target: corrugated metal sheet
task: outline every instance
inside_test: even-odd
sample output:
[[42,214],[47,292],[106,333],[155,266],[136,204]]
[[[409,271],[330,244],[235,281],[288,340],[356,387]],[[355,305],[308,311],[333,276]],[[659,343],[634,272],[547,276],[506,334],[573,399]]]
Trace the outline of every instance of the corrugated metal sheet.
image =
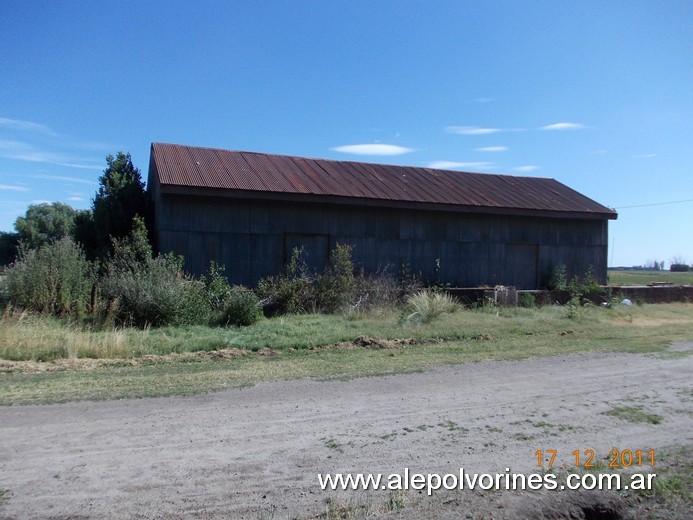
[[294,157],[167,144],[153,143],[151,154],[155,172],[162,187],[193,188],[207,190],[221,190],[309,196],[318,198],[327,196],[361,200],[450,205],[479,208],[525,210],[580,214],[593,218],[616,219],[617,213],[553,179],[463,172],[357,162]]

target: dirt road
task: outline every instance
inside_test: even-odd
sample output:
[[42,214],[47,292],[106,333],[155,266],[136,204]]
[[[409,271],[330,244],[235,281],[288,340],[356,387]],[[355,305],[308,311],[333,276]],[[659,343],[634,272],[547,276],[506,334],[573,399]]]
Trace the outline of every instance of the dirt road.
[[[572,462],[572,451],[592,449],[603,459],[611,449],[651,450],[693,445],[693,356],[666,356],[594,353],[514,362],[487,362],[439,368],[422,373],[326,382],[306,380],[274,383],[202,396],[0,408],[0,490],[5,489],[0,518],[280,518],[309,517],[325,511],[327,499],[351,501],[345,493],[319,490],[317,473],[354,472],[404,473],[404,468],[421,473],[494,472],[537,472],[535,450],[558,449],[558,464]],[[632,422],[604,414],[617,407],[640,407],[644,413],[661,415],[661,423]],[[693,343],[675,345],[672,350],[692,350]]]

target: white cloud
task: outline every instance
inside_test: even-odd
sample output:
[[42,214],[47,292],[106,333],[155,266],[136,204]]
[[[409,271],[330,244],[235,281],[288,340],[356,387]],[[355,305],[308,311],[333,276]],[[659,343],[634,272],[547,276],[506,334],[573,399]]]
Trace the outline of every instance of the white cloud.
[[656,154],[652,153],[648,153],[650,154],[637,154],[632,156],[632,158],[652,158],[656,157]]
[[428,164],[428,168],[448,170],[453,169],[462,169],[460,168],[473,169],[486,170],[491,169],[495,166],[493,163],[481,161],[473,162],[466,162],[444,161],[435,161]]
[[375,144],[365,144],[345,145],[332,148],[335,151],[359,155],[368,155],[391,156],[400,155],[413,152],[416,150],[396,145],[384,144]]
[[76,202],[80,202],[86,200],[82,197],[76,196],[71,196],[73,197],[68,197],[68,201]]
[[44,125],[27,121],[5,118],[0,117],[0,126],[14,130],[37,132],[47,135],[58,135]]
[[484,135],[496,133],[503,130],[496,128],[487,128],[464,126],[446,126],[446,132],[454,134],[469,135]]
[[29,188],[24,186],[10,185],[0,184],[0,191],[15,191],[22,192],[29,191]]
[[475,149],[475,151],[486,152],[501,152],[506,151],[509,149],[507,147],[503,146],[490,146],[486,147],[483,147]]
[[541,127],[541,130],[556,130],[560,131],[567,130],[574,130],[586,128],[583,124],[578,123],[566,122],[560,122]]
[[32,200],[31,199],[30,204],[34,205],[43,204],[52,204],[52,201],[43,199],[35,199],[37,200]]
[[74,177],[63,176],[43,175],[31,175],[30,177],[38,179],[54,181],[59,181],[73,183],[85,184],[89,185],[93,185],[97,184],[96,180],[91,180]]
[[102,170],[102,166],[77,162],[80,160],[68,155],[38,149],[32,145],[21,141],[7,140],[0,139],[0,157],[30,162],[35,162],[51,164],[73,168]]
[[495,100],[495,98],[485,97],[478,97],[480,98],[475,98],[473,101],[477,103],[487,103],[494,102]]
[[536,170],[540,169],[538,166],[534,165],[525,165],[514,168],[515,171],[527,173],[528,172],[536,171]]

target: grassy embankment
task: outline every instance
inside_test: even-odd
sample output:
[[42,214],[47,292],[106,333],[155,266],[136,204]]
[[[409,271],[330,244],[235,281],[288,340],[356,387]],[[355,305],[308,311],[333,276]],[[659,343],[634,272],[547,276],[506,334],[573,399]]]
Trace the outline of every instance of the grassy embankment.
[[[23,315],[5,315],[0,322],[0,405],[81,400],[193,394],[249,385],[259,382],[311,377],[324,379],[348,378],[423,370],[431,366],[488,360],[510,360],[587,351],[664,352],[672,341],[693,340],[693,306],[686,304],[580,308],[577,317],[568,318],[564,307],[459,310],[427,324],[405,324],[395,312],[350,321],[339,315],[296,315],[265,319],[252,327],[231,329],[199,327],[94,331],[84,326],[53,319]],[[390,340],[379,345],[355,340],[361,336]]]
[[675,285],[693,285],[693,271],[687,272],[653,271],[649,270],[629,271],[631,270],[608,270],[608,284],[613,286],[632,285],[646,285],[650,283],[665,282],[669,282]]

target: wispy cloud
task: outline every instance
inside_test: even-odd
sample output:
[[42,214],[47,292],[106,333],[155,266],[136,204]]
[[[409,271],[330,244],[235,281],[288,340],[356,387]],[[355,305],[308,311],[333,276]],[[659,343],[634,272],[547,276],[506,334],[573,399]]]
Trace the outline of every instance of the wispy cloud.
[[345,145],[331,148],[334,151],[351,154],[362,155],[393,156],[414,152],[415,149],[389,144],[365,144]]
[[566,122],[560,122],[541,127],[540,130],[559,131],[572,130],[576,130],[585,128],[585,125],[580,123]]
[[488,127],[466,126],[458,126],[452,125],[446,127],[445,130],[447,133],[463,135],[486,135],[504,132],[521,132],[526,130],[523,128],[504,128]]
[[488,146],[486,147],[476,148],[475,151],[486,152],[503,152],[508,150],[508,148],[504,146]]
[[28,121],[0,117],[0,126],[14,130],[34,132],[40,133],[46,135],[56,136],[57,134],[44,125]]
[[428,164],[429,168],[446,170],[457,169],[469,169],[486,170],[494,168],[494,163],[482,161],[468,162],[444,161],[435,161]]
[[11,191],[24,192],[29,191],[29,188],[25,186],[11,185],[0,184],[0,191]]
[[480,104],[490,103],[495,101],[495,98],[487,97],[479,97],[472,100],[472,101],[476,103],[482,103]]
[[657,154],[653,153],[650,153],[646,154],[640,154],[632,155],[632,158],[653,158],[657,156]]
[[446,126],[446,132],[448,133],[466,135],[484,135],[491,134],[503,131],[504,130],[496,128],[465,126]]
[[534,165],[522,165],[524,166],[519,166],[514,168],[514,170],[519,172],[526,173],[538,170],[541,167]]
[[67,198],[68,201],[76,202],[80,202],[86,200],[82,197],[76,196],[72,196]]
[[0,139],[0,157],[16,160],[51,164],[73,168],[96,170],[102,169],[102,166],[82,162],[77,158],[66,154],[53,152],[40,149],[28,143],[20,141],[12,140]]
[[29,177],[37,179],[53,181],[57,181],[90,185],[97,185],[97,180],[91,180],[74,177],[65,176],[43,175],[32,175]]

